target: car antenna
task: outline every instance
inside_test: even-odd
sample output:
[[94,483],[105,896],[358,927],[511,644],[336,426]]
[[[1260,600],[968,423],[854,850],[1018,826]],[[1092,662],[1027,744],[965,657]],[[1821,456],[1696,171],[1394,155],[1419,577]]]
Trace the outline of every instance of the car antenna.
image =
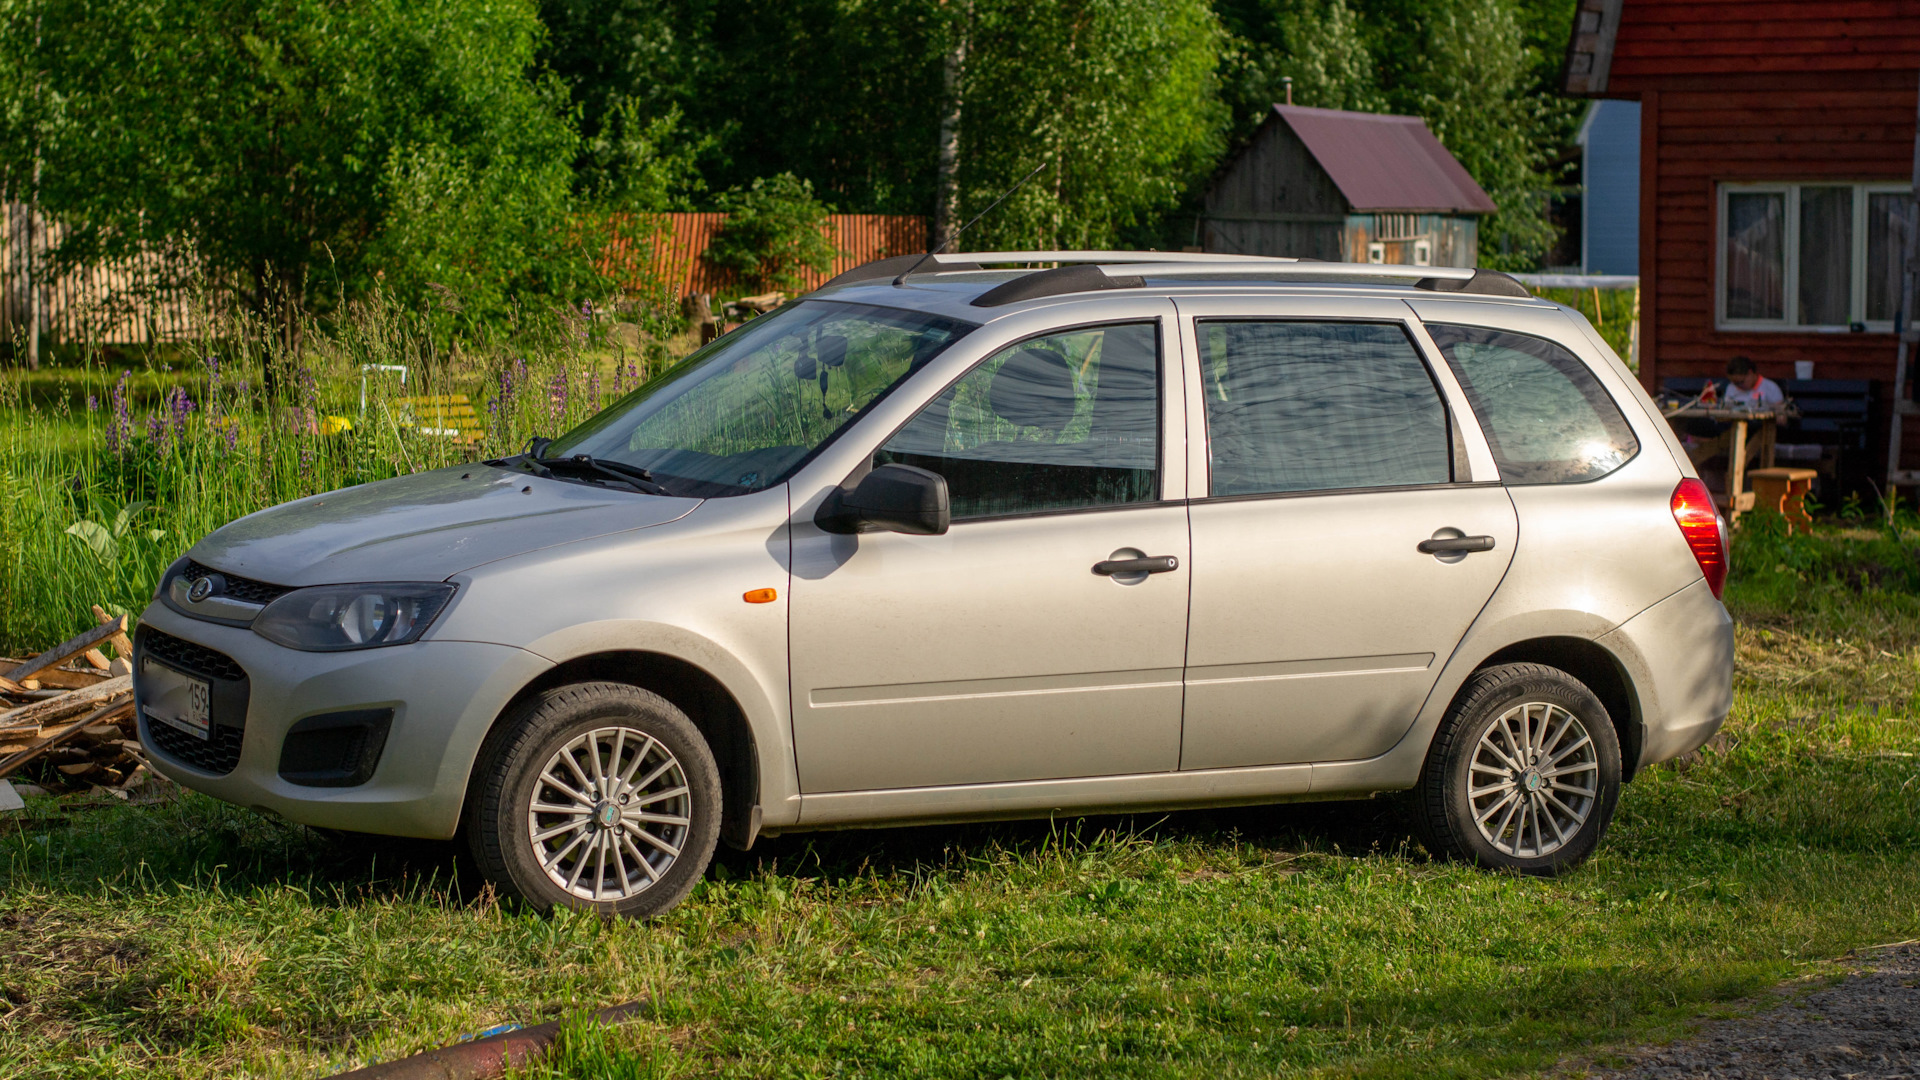
[[1044,160],[973,218],[946,238],[933,250],[924,255],[892,281],[893,287],[902,287],[908,276],[916,270],[929,259],[945,251],[947,246],[973,225],[999,205],[1042,170],[1048,162]]

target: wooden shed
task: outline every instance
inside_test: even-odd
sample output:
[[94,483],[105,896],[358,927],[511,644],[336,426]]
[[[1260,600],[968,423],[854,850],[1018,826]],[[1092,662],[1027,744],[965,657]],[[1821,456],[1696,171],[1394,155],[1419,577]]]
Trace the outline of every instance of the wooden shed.
[[[1915,161],[1916,86],[1920,84],[1920,1],[1886,0],[1804,3],[1680,0],[1580,0],[1563,76],[1568,93],[1640,102],[1640,176],[1641,378],[1652,389],[1667,379],[1722,375],[1729,358],[1745,354],[1777,382],[1795,379],[1797,362],[1810,362],[1819,380],[1856,380],[1873,385],[1875,457],[1883,461],[1896,359],[1895,323]],[[1908,423],[1909,461],[1920,452]]]
[[1199,230],[1202,250],[1222,253],[1298,257],[1334,261],[1467,267],[1476,265],[1478,219],[1497,207],[1418,117],[1276,105],[1248,145],[1229,162],[1208,190]]

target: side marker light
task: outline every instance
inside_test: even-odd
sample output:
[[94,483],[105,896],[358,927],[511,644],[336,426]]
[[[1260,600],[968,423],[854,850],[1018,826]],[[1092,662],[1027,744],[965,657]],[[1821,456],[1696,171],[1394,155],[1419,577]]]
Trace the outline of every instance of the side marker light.
[[751,604],[758,604],[774,602],[777,598],[777,590],[773,588],[762,588],[745,592],[742,597],[745,602]]

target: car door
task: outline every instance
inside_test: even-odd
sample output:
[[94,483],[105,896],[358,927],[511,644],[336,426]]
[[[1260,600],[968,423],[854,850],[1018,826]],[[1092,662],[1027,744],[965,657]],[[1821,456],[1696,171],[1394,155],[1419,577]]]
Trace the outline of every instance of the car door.
[[1427,343],[1403,304],[1386,300],[1181,301],[1199,380],[1189,421],[1207,432],[1206,476],[1190,480],[1207,495],[1191,504],[1193,576],[1182,769],[1358,759],[1384,753],[1409,729],[1445,661],[1503,578],[1517,541],[1516,514],[1450,372],[1426,355]]
[[[1165,436],[1183,424],[1178,367],[1164,361],[1170,319],[1135,319],[1040,333],[995,350],[950,385],[881,444],[870,463],[915,465],[942,474],[949,487],[953,521],[946,535],[829,535],[806,520],[795,521],[790,635],[794,738],[801,791],[817,793],[1168,771],[1177,769],[1188,584],[1185,503],[1165,495],[1170,468],[1176,496],[1184,482],[1184,438]],[[1101,564],[1152,557],[1162,561],[1149,572]]]

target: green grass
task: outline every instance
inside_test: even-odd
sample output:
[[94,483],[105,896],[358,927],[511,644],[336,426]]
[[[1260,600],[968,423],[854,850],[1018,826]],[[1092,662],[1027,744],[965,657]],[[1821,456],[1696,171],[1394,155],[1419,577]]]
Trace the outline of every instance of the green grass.
[[653,1010],[618,1030],[576,1026],[535,1076],[1477,1076],[1538,1073],[1563,1060],[1681,1031],[1686,1020],[1791,977],[1828,972],[1824,961],[1855,947],[1920,936],[1920,721],[1920,604],[1895,559],[1913,548],[1912,532],[1830,529],[1811,541],[1752,530],[1742,537],[1729,597],[1740,621],[1735,717],[1708,750],[1635,780],[1597,857],[1551,882],[1491,874],[1428,861],[1382,802],[789,836],[723,856],[685,905],[650,925],[528,914],[485,894],[455,851],[428,843],[344,851],[309,833],[194,795],[152,806],[44,800],[0,823],[0,1076],[314,1076],[431,1047],[502,1022],[534,1023],[645,996]]

